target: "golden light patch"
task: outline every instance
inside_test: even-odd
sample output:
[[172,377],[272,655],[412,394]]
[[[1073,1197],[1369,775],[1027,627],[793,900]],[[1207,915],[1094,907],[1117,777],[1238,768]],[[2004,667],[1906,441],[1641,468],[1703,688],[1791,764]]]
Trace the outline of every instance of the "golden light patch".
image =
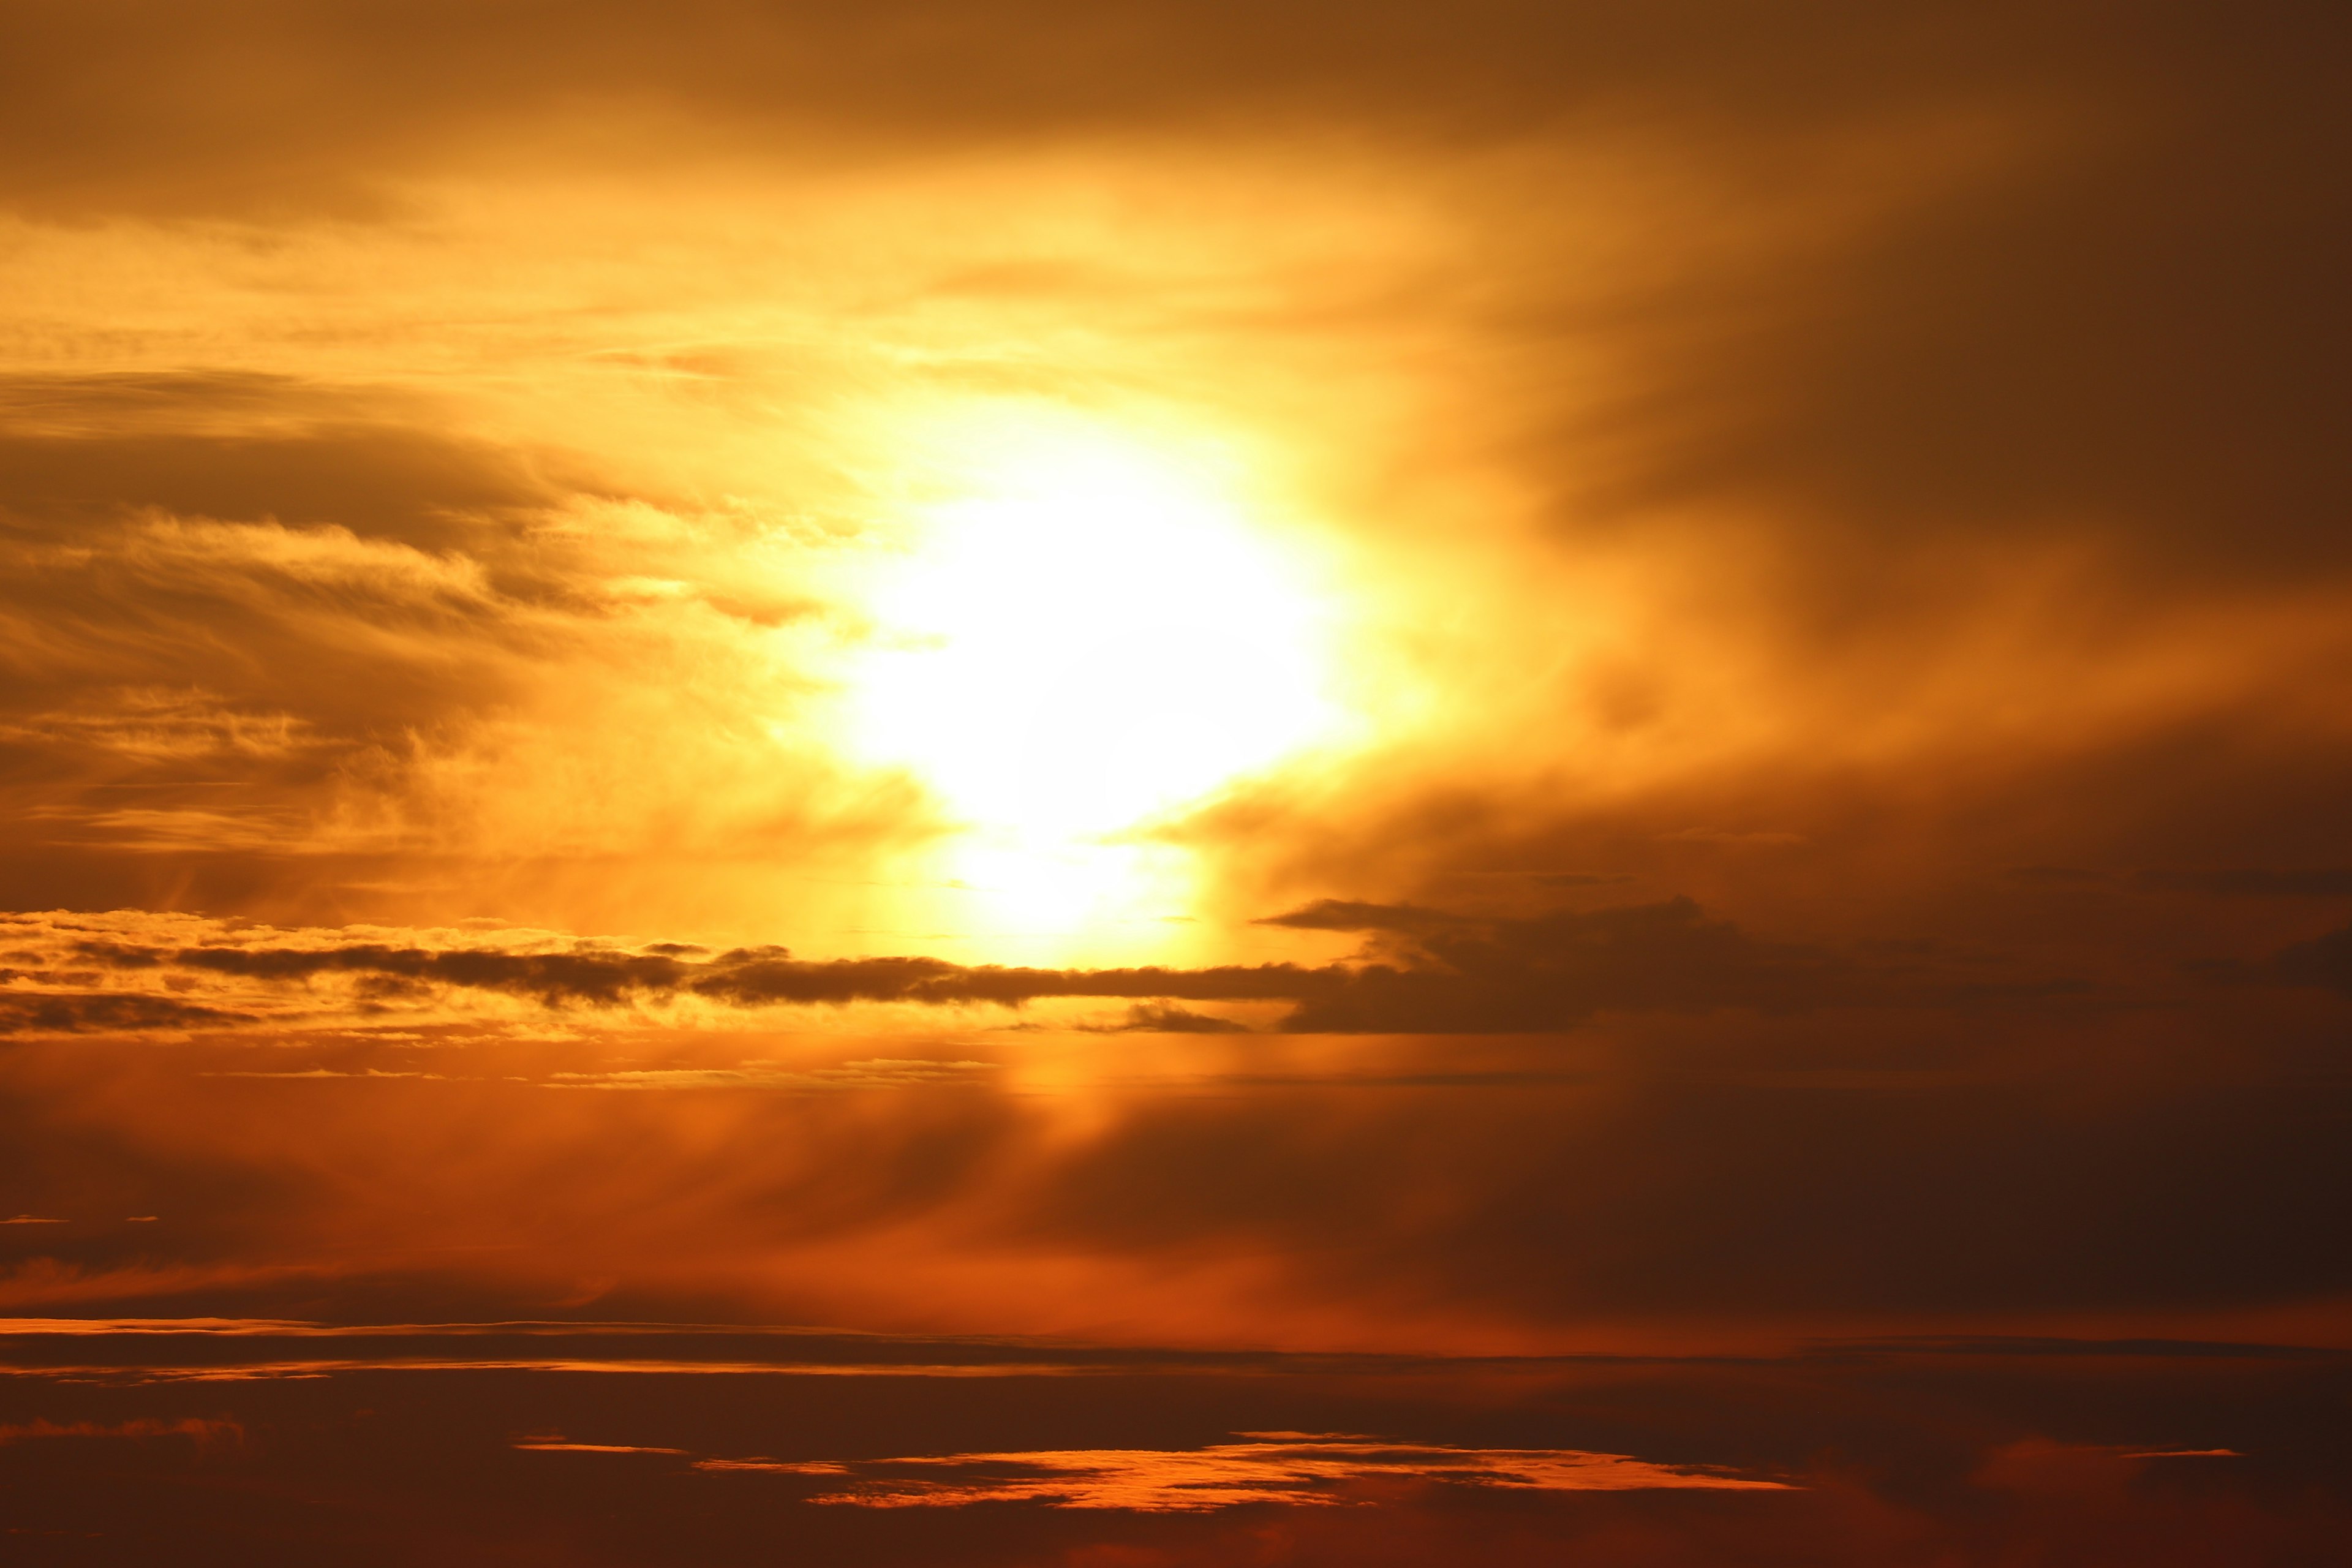
[[1344,733],[1348,716],[1328,692],[1334,605],[1299,542],[1284,538],[1254,503],[1241,466],[1213,446],[1158,440],[1088,418],[1013,407],[967,412],[944,423],[924,493],[911,504],[910,543],[878,573],[867,605],[877,634],[850,673],[850,745],[869,763],[907,768],[932,791],[962,832],[954,860],[961,871],[1050,908],[1153,879],[1145,852],[1104,841]]

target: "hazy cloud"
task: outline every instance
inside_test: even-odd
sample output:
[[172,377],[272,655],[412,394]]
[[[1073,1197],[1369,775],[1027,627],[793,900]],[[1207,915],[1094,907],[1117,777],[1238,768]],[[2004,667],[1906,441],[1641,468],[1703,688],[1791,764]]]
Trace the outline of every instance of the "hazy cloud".
[[2278,955],[2275,965],[2278,976],[2288,984],[2330,987],[2352,998],[2352,928],[2331,931],[2311,941],[2288,947]]
[[1355,1032],[1539,1030],[1566,1027],[1601,1009],[1705,1009],[1727,1005],[1778,1009],[1874,999],[1883,992],[1875,978],[1850,961],[1800,947],[1758,942],[1729,923],[1709,919],[1688,899],[1587,912],[1558,911],[1529,918],[1478,918],[1413,907],[1320,902],[1268,921],[1305,929],[1368,931],[1388,939],[1373,951],[1396,954],[1402,966],[1371,963],[1349,973],[1342,986],[1307,1001],[1286,1027]]
[[2352,898],[2352,869],[2335,868],[2277,869],[2260,868],[2231,868],[2197,870],[2143,870],[2137,878],[2142,885],[2159,889],[2230,896],[2309,898]]

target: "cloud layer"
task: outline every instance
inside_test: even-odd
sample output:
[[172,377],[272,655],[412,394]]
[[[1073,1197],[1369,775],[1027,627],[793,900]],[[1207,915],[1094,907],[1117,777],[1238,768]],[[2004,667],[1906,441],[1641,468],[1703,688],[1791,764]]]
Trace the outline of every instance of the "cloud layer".
[[1664,0],[877,0],[83,2],[0,16],[0,1310],[52,1316],[0,1325],[0,1511],[37,1557],[634,1568],[772,1563],[1120,1568],[1780,1563],[1881,1568],[2312,1563],[2343,1558],[2352,752],[2347,16],[2313,5]]

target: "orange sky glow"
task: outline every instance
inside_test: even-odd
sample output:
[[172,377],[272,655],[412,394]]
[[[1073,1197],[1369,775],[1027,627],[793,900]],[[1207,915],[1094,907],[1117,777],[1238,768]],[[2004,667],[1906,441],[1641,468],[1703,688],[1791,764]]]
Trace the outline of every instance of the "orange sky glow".
[[1396,0],[885,0],[0,2],[0,1527],[26,1562],[1003,1568],[1823,1564],[1832,1568],[2300,1568],[2352,1546],[2352,479],[2346,22],[2296,4]]

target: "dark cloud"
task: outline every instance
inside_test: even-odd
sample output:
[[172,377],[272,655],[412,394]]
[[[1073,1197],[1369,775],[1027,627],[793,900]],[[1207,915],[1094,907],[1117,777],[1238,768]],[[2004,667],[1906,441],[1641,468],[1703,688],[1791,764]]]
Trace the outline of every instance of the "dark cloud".
[[1424,909],[1325,900],[1266,922],[1304,929],[1367,931],[1392,940],[1375,951],[1393,951],[1403,965],[1372,963],[1352,971],[1339,988],[1307,1002],[1285,1026],[1296,1030],[1357,1032],[1423,1031],[1440,1032],[1538,1031],[1570,1026],[1603,1009],[1791,1008],[1872,1000],[1882,983],[1853,962],[1807,948],[1759,942],[1727,922],[1711,920],[1688,899],[1585,912],[1563,910],[1529,918],[1478,918]]
[[[2331,172],[2352,145],[2352,114],[2316,63],[2347,47],[2345,18],[2302,6],[2231,16],[2186,4],[2139,13],[2129,46],[2092,45],[2097,7],[2046,7],[2036,24],[2003,8],[1952,28],[1946,61],[1888,54],[1882,84],[1948,89],[1943,103],[2046,117],[2036,147],[1791,257],[1698,276],[1664,296],[1660,332],[1632,328],[1622,372],[1641,392],[1624,402],[1628,495],[1735,494],[1775,508],[1777,537],[1813,542],[1789,582],[1841,626],[1874,595],[1883,609],[1941,600],[1942,589],[1901,563],[1958,541],[2040,548],[2067,537],[2105,541],[2113,571],[2137,577],[2215,570],[2273,582],[2349,564],[2336,518],[2352,496],[2352,463],[2327,434],[2344,419],[2346,390],[2327,368],[2344,353],[2352,320],[2332,281],[2352,258],[2352,211]],[[2004,41],[2033,50],[2000,64],[1975,51]],[[1915,26],[1935,12],[1901,8]]]
[[1229,1019],[1196,1012],[1169,1003],[1140,1003],[1129,1007],[1123,1029],[1139,1032],[1201,1034],[1224,1034],[1246,1032],[1246,1026]]
[[1295,1077],[1226,1104],[1169,1098],[1137,1103],[1118,1131],[1076,1150],[1031,1189],[1035,1208],[1008,1221],[1031,1246],[1289,1258],[1335,1301],[1382,1300],[1397,1311],[1508,1301],[1516,1321],[1630,1323],[1684,1314],[1803,1318],[1848,1311],[1934,1322],[1958,1315],[2219,1310],[2229,1302],[2331,1300],[2352,1287],[2352,1247],[2337,1237],[2352,1180],[2339,1149],[2348,1105],[2340,1089],[2300,1089],[2284,1076],[2228,1087],[2215,1072],[2117,1104],[2083,1040],[2046,1046],[2043,1068],[1995,1068],[1987,1044],[1953,1050],[1958,1068],[1901,1067],[1906,1042],[1880,1026],[1804,1031],[1817,1047],[1841,1039],[1880,1069],[1806,1072],[1793,1065],[1790,1037],[1742,1029],[1708,1072],[1680,1068],[1657,1046],[1579,1080],[1447,1081],[1446,1052],[1414,1058],[1429,1077],[1373,1087]]
[[[1483,917],[1411,906],[1325,900],[1264,922],[1294,929],[1368,931],[1377,939],[1357,963],[1059,969],[964,964],[922,956],[807,961],[777,947],[740,948],[696,961],[667,942],[636,952],[584,946],[565,952],[438,950],[364,942],[322,947],[225,945],[164,949],[107,939],[75,939],[75,960],[126,973],[174,968],[273,984],[348,973],[408,984],[506,992],[554,1006],[611,1007],[634,1000],[696,996],[740,1006],[877,1003],[1020,1005],[1052,997],[1137,998],[1129,1026],[1192,1033],[1235,1026],[1172,1005],[1186,1001],[1282,1001],[1297,1005],[1281,1026],[1292,1032],[1392,1033],[1543,1031],[1570,1026],[1601,1011],[1794,1010],[1824,1005],[1896,1003],[1947,1005],[2000,990],[1986,984],[1959,989],[1809,948],[1759,942],[1682,898],[1663,903],[1516,918]],[[2049,984],[2023,983],[2020,994],[2048,994]],[[391,1003],[409,994],[376,988],[372,998]]]
[[[2212,1066],[2116,1093],[2113,1041],[1952,1022],[1923,1056],[1917,1024],[1878,1016],[1708,1023],[1698,1052],[1678,1019],[1591,1040],[1171,1038],[1160,1046],[1015,1033],[955,1044],[998,1064],[848,1060],[876,1048],[836,1031],[748,1045],[719,1031],[441,1034],[211,1036],[173,1048],[88,1037],[15,1044],[0,1065],[0,1180],[15,1205],[74,1225],[13,1227],[11,1252],[73,1266],[48,1286],[77,1311],[335,1318],[418,1310],[476,1321],[536,1317],[600,1277],[622,1293],[594,1315],[690,1321],[929,1322],[943,1331],[1055,1331],[1117,1315],[1192,1343],[1278,1343],[1294,1325],[1345,1321],[1349,1343],[1449,1345],[1481,1323],[1518,1344],[1612,1343],[1644,1317],[1734,1338],[1758,1321],[1831,1333],[1998,1331],[2076,1313],[2073,1332],[2315,1342],[2331,1300],[2352,1286],[2343,1091],[2243,1035],[2242,1015],[2214,1019]],[[613,1079],[676,1094],[557,1093],[562,1083]],[[1259,1259],[1242,1300],[1219,1300],[1229,1258]],[[893,1266],[867,1279],[852,1263],[880,1235]],[[1024,1282],[1049,1270],[1086,1285],[1039,1294]],[[20,1312],[38,1302],[39,1275],[14,1280]]]
[[[646,1016],[446,1027],[400,1017],[261,1031],[206,1027],[169,1047],[100,1032],[12,1041],[0,1064],[0,1208],[72,1222],[0,1229],[0,1303],[16,1311],[480,1322],[556,1317],[1060,1334],[1125,1344],[1587,1349],[1797,1336],[1931,1333],[1934,1357],[2048,1360],[2053,1335],[2141,1341],[2106,1358],[2126,1381],[2170,1339],[2334,1344],[2352,1271],[2340,1004],[2325,1003],[2324,1050],[2299,1057],[2260,1008],[2232,1003],[2200,1018],[1828,1013],[1796,1017],[1639,1015],[1573,1036],[1330,1037],[1001,1032],[878,1042],[858,1028],[656,1029]],[[852,1343],[770,1346],[767,1358],[888,1360]],[[2242,1446],[2226,1434],[2129,1434],[2141,1447]],[[563,1363],[568,1352],[485,1343],[466,1359]],[[215,1344],[217,1353],[320,1362],[344,1351]],[[775,1454],[761,1443],[711,1444],[701,1453]],[[717,1342],[687,1359],[760,1360]],[[1963,1342],[2023,1332],[2012,1353]],[[352,1345],[371,1364],[416,1352]]]
[[2199,870],[2144,870],[2136,879],[2141,885],[2163,890],[2235,896],[2307,898],[2352,897],[2352,869],[2335,868],[2237,868]]
[[[1549,496],[1549,534],[1568,560],[1671,559],[1643,588],[1668,605],[1623,656],[1559,693],[1559,727],[1591,723],[1601,756],[1715,732],[1740,705],[1705,673],[1681,693],[1675,672],[1695,627],[1729,626],[1720,668],[1756,671],[1754,710],[1801,713],[1777,742],[1680,776],[1626,785],[1604,760],[1475,781],[1402,751],[1356,795],[1234,816],[1239,876],[1294,845],[1293,895],[1339,888],[1422,902],[1470,867],[1608,864],[1748,918],[1795,900],[1854,933],[1882,916],[1861,906],[1884,893],[1906,920],[2007,930],[1951,886],[1990,866],[2270,866],[2319,891],[2346,862],[2347,755],[2336,724],[2342,655],[2287,653],[2227,675],[2228,650],[2311,616],[2346,624],[2352,459],[2336,434],[2352,416],[2339,364],[2351,355],[2352,210],[2336,171],[2352,157],[2352,113],[2320,62],[2352,47],[2341,15],[2158,5],[2119,29],[2101,7],[1903,5],[1843,17],[1837,42],[1808,51],[1822,10],[1776,11],[1718,121],[1675,90],[1716,79],[1713,37],[1618,79],[1653,151],[1698,194],[1659,203],[1650,233],[1715,237],[1641,245],[1638,260],[1580,296],[1565,280],[1611,269],[1575,252],[1574,195],[1497,179],[1484,218],[1480,374],[1432,447],[1477,452]],[[2045,723],[2021,715],[2142,664],[2179,694]],[[1529,140],[1608,157],[1609,132],[1567,115]],[[1770,868],[1727,864],[1761,832],[1801,836]],[[2213,941],[2223,918],[2186,913],[2160,942]],[[1911,713],[1920,747],[1857,743]],[[1540,750],[1544,719],[1493,754]],[[1538,632],[1512,677],[1556,653]]]
[[992,1003],[1013,1005],[1055,996],[1179,998],[1193,1000],[1294,1000],[1338,984],[1339,973],[1285,964],[1181,969],[1063,970],[963,965],[927,956],[803,962],[776,947],[735,949],[697,963],[656,949],[642,954],[606,950],[549,953],[478,950],[436,951],[365,943],[332,948],[195,948],[167,952],[105,942],[78,944],[83,958],[113,968],[152,968],[160,963],[276,983],[330,973],[380,974],[457,987],[505,991],[556,1005],[611,1006],[632,998],[692,994],[745,1006],[793,1004],[910,1003],[931,1005]]
[[1477,923],[1474,918],[1408,904],[1381,904],[1355,900],[1320,900],[1298,909],[1262,920],[1259,923],[1298,930],[1421,933]]
[[2352,998],[2352,928],[2346,928],[2287,948],[2277,956],[2276,967],[2277,977],[2292,984],[2328,987]]
[[0,1035],[26,1032],[102,1032],[230,1026],[256,1022],[253,1015],[151,995],[121,993],[54,991],[37,994],[0,993]]
[[2053,865],[2036,865],[2013,868],[2007,873],[2011,879],[2031,886],[2064,887],[2095,886],[2110,882],[2113,879],[2110,873],[2095,868]]
[[[861,7],[698,0],[671,8],[657,27],[635,8],[614,3],[383,5],[280,1],[164,9],[118,3],[16,14],[1,57],[21,63],[4,82],[16,143],[39,152],[14,167],[7,193],[34,209],[266,210],[310,205],[365,212],[384,199],[371,176],[431,166],[523,125],[643,115],[666,142],[717,136],[739,147],[805,155],[819,133],[887,149],[1137,131],[1266,131],[1335,121],[1443,139],[1507,137],[1594,111],[1792,121],[2027,62],[2047,75],[2102,64],[2096,7],[1873,7],[1835,0],[1757,13],[1722,3],[1537,5],[1526,0],[1475,0],[1439,15],[1401,0],[1365,5],[1215,3],[903,0]],[[2150,53],[2164,60],[2200,43],[2190,7],[2172,6],[2143,25]]]
[[[1894,1345],[1746,1357],[1405,1358],[1100,1351],[1091,1366],[1067,1346],[917,1337],[721,1334],[626,1323],[354,1326],[331,1339],[267,1322],[218,1322],[215,1333],[92,1320],[82,1332],[10,1335],[8,1504],[32,1556],[110,1568],[212,1545],[263,1568],[333,1559],[379,1568],[533,1555],[547,1562],[721,1567],[772,1562],[780,1531],[810,1563],[1181,1568],[1343,1563],[1393,1568],[1465,1560],[1517,1568],[1569,1560],[1602,1568],[1693,1568],[1728,1563],[1834,1568],[1914,1568],[2061,1561],[2091,1568],[2301,1568],[2330,1561],[2352,1523],[2342,1495],[2343,1436],[2330,1418],[2348,1383],[2341,1352],[2283,1363],[2211,1345],[2147,1348],[2123,1364],[2095,1342],[2020,1356],[1996,1343],[1921,1355]],[[1030,1491],[1123,1471],[1339,1497],[1350,1506],[1163,1510],[1147,1484],[1122,1508],[865,1509],[810,1505],[856,1482],[941,1480]],[[1567,1491],[1475,1485],[1478,1472],[1595,1450],[1779,1480],[1790,1490]],[[740,1468],[696,1469],[705,1455],[743,1456]],[[1333,1472],[1392,1468],[1390,1483]]]
[[578,954],[518,954],[489,952],[432,952],[365,944],[325,951],[207,949],[182,950],[169,960],[180,967],[273,981],[298,980],[326,973],[352,972],[435,981],[447,985],[511,991],[552,1004],[569,1002],[611,1005],[632,994],[676,989],[685,973],[684,966],[669,957],[604,953]]

